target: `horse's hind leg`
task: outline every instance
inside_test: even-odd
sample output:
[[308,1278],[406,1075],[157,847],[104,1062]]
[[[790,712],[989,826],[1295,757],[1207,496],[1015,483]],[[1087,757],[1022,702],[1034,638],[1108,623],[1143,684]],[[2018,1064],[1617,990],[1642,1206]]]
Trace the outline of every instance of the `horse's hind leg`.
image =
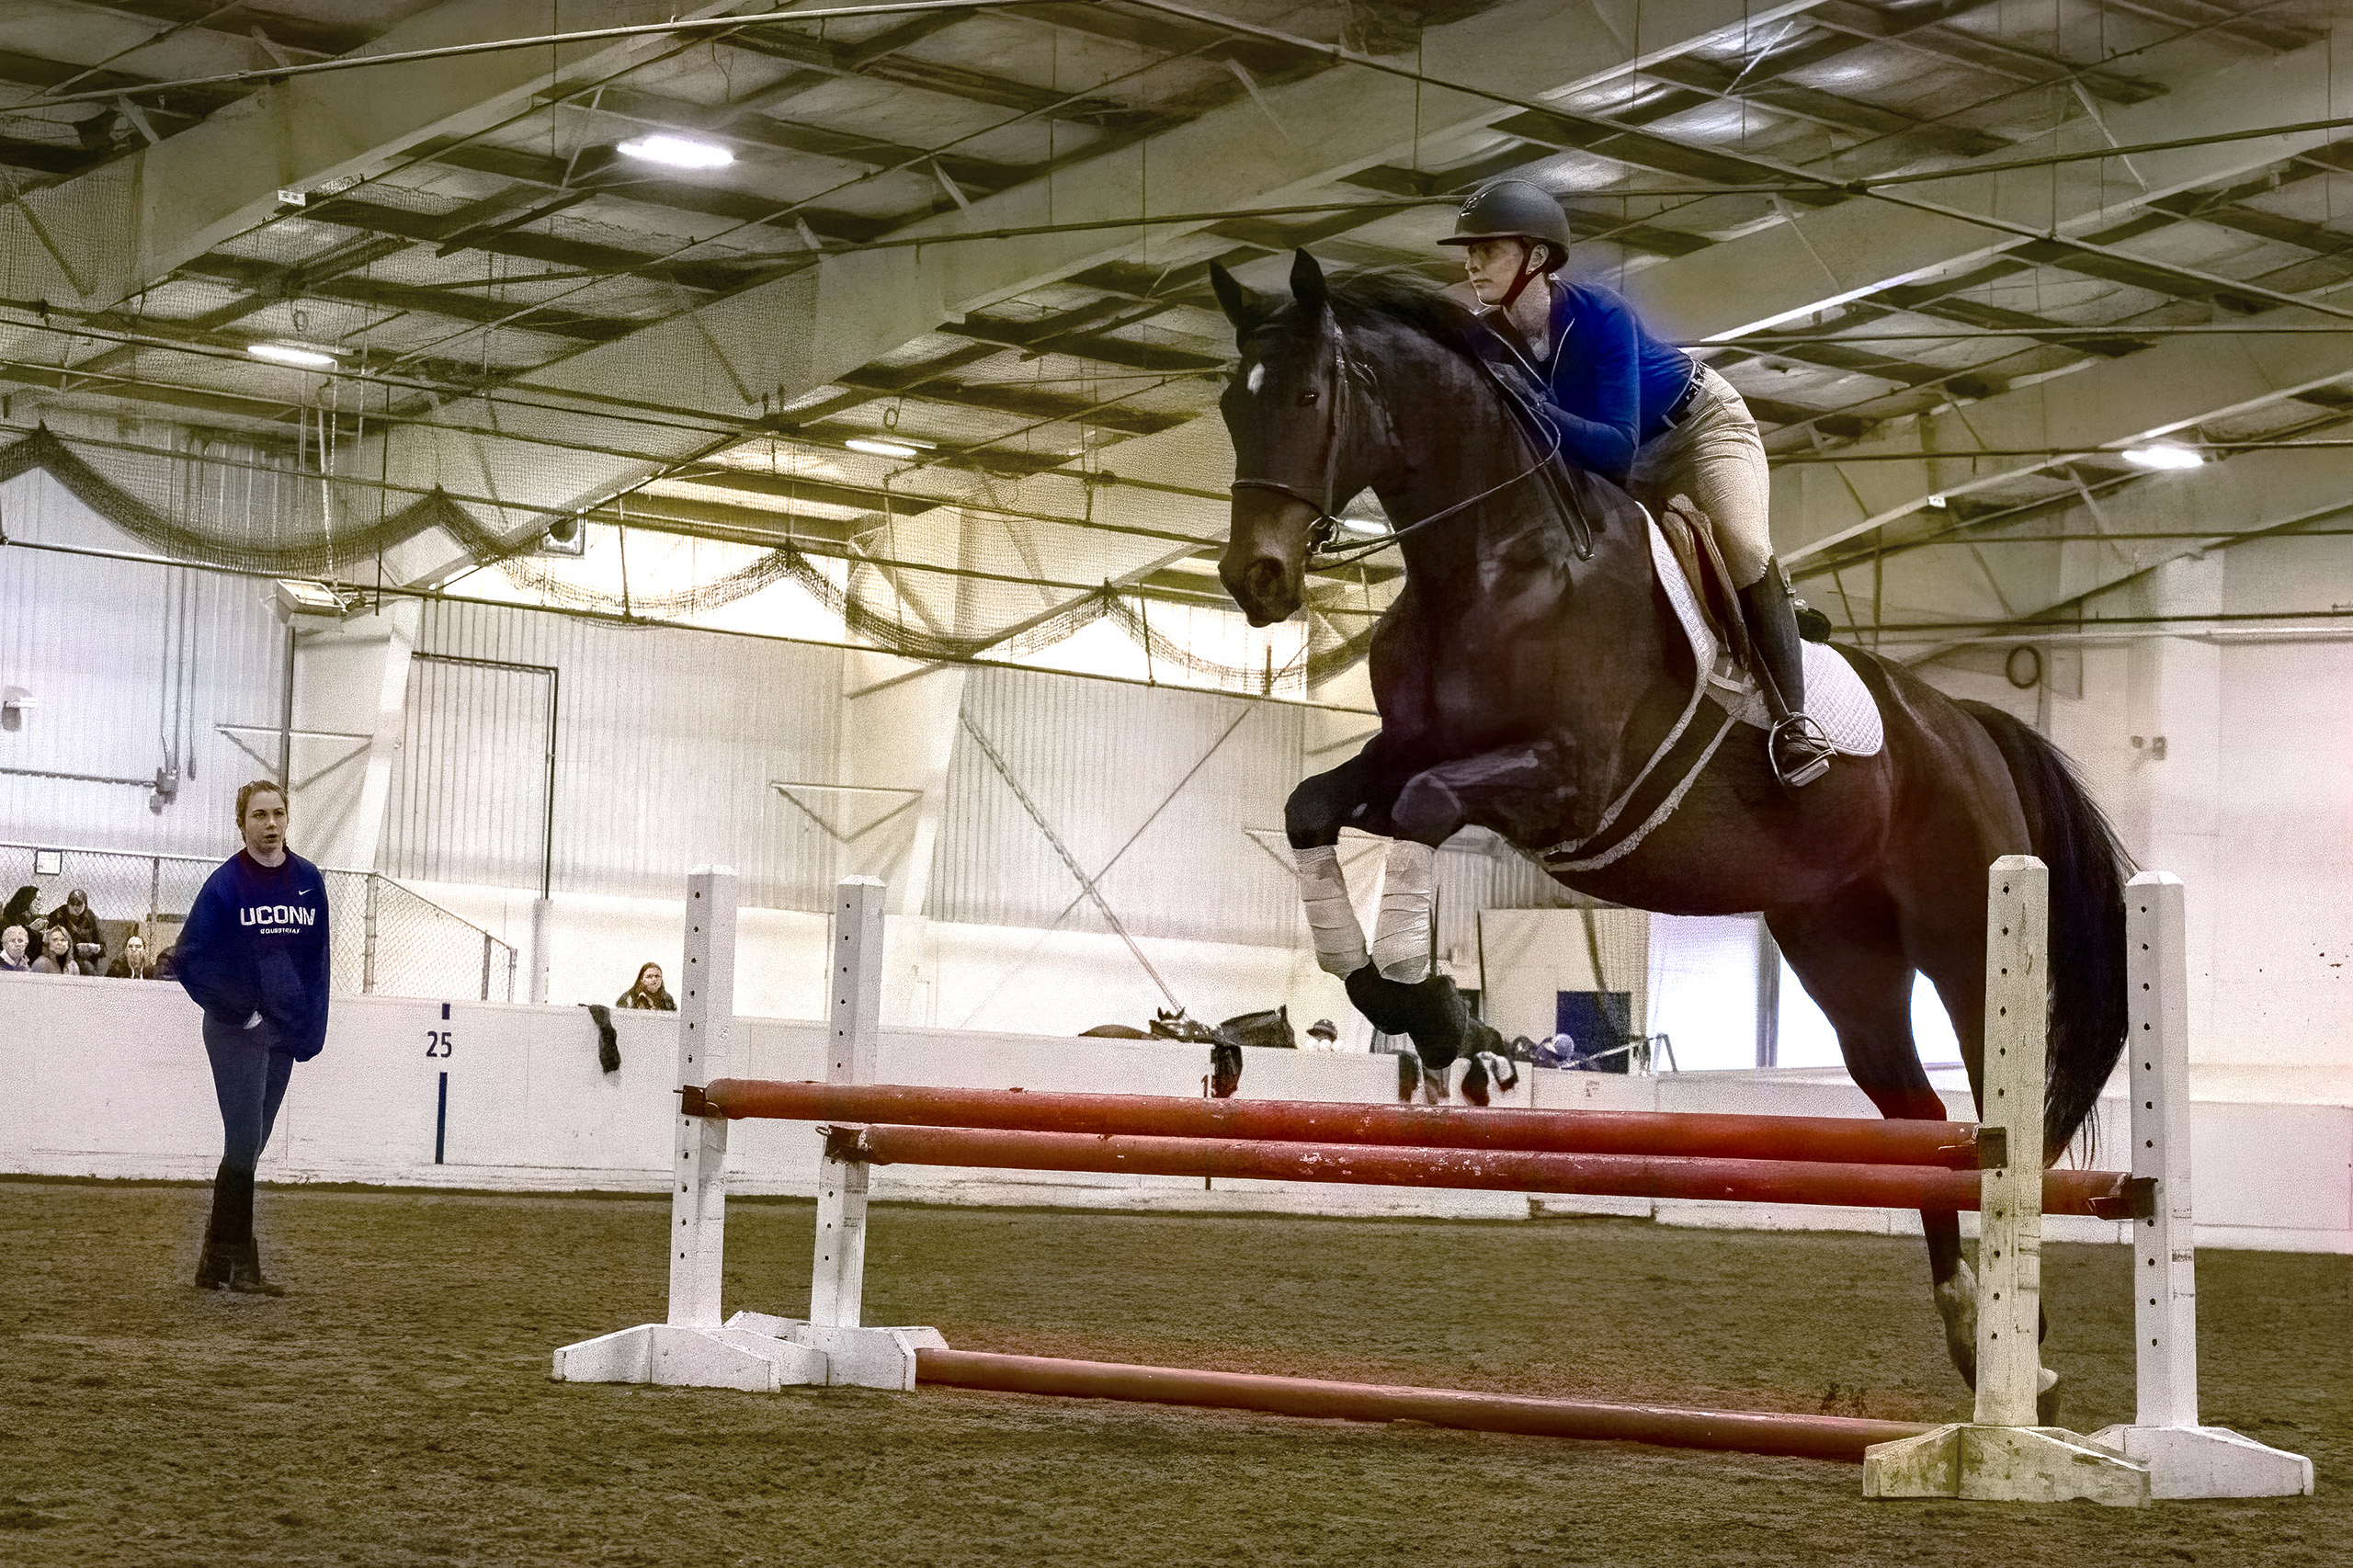
[[[1897,906],[1881,889],[1854,884],[1824,904],[1768,912],[1768,924],[1790,965],[1836,1028],[1848,1073],[1882,1115],[1891,1119],[1945,1120],[1948,1113],[1919,1062],[1911,1028],[1912,963],[1905,954]],[[1965,1381],[1975,1386],[1976,1283],[1961,1255],[1958,1213],[1951,1210],[1921,1210],[1929,1259],[1933,1297],[1945,1328],[1949,1355]]]

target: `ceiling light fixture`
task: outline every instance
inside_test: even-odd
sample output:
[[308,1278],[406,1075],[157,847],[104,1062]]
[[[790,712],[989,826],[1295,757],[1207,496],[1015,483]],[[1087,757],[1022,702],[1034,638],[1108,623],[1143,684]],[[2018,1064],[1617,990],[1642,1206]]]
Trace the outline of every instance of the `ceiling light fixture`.
[[290,366],[317,369],[333,368],[338,362],[334,355],[318,349],[290,345],[261,343],[248,345],[245,350],[249,356],[274,363]]
[[699,169],[723,167],[734,162],[734,154],[725,147],[671,135],[656,134],[618,143],[617,150],[626,156],[676,167]]
[[1928,508],[1941,510],[1949,508],[1949,501],[1945,494],[1940,493],[1928,495],[1924,503]]
[[870,452],[875,457],[920,457],[935,449],[928,440],[917,440],[912,436],[853,436],[841,444],[854,452]]
[[2201,466],[2205,460],[2199,451],[2169,443],[2159,443],[2124,450],[2121,455],[2127,462],[2144,469],[2162,471],[2189,470]]

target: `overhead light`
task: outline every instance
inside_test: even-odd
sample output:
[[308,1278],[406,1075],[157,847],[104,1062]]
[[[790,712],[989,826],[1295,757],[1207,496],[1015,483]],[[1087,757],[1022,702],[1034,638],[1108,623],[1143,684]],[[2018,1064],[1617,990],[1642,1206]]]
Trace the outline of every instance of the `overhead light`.
[[333,587],[321,582],[281,579],[274,583],[274,606],[282,620],[303,615],[342,617],[352,608]]
[[2141,468],[2162,471],[2192,469],[2202,465],[2205,460],[2198,451],[2171,443],[2159,443],[2124,450],[2121,455],[2126,461]]
[[897,438],[866,437],[847,438],[843,444],[849,449],[878,456],[898,459],[912,459],[921,455],[922,450],[932,449],[932,444],[902,437]]
[[1930,509],[1947,509],[1949,506],[1949,498],[1944,494],[1940,493],[1928,495],[1924,504]]
[[1342,516],[1337,520],[1341,530],[1360,537],[1379,537],[1386,535],[1392,531],[1388,524],[1381,520]]
[[332,368],[338,362],[334,355],[321,350],[291,345],[260,343],[248,345],[245,351],[252,357],[275,363],[303,368]]
[[627,156],[676,167],[699,169],[722,167],[734,162],[734,154],[726,147],[670,135],[655,134],[618,143],[617,151]]

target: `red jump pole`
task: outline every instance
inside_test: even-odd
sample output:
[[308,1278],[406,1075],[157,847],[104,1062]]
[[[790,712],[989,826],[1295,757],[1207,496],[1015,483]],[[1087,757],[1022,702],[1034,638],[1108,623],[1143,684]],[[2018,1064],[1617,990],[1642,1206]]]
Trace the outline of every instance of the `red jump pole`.
[[[876,1164],[1199,1176],[1794,1204],[1974,1210],[1983,1187],[1978,1174],[1916,1166],[1488,1150],[1394,1147],[1226,1139],[1173,1138],[881,1125],[831,1129],[828,1154]],[[2045,1174],[2045,1212],[2131,1219],[2133,1191],[2130,1177],[2117,1173],[2052,1171]]]
[[1918,1424],[1844,1417],[1626,1405],[1458,1391],[1324,1381],[1315,1380],[938,1349],[916,1350],[916,1382],[1004,1392],[1252,1410],[1307,1417],[1381,1422],[1412,1420],[1447,1427],[1860,1462],[1870,1445],[1918,1436],[1930,1428]]
[[974,1128],[1028,1131],[1299,1142],[1302,1142],[1938,1166],[1974,1172],[1979,1165],[1973,1127],[1966,1123],[1840,1118],[1570,1110],[1464,1109],[1432,1107],[1312,1102],[1213,1100],[1141,1095],[1072,1094],[723,1079],[702,1090],[701,1108],[725,1117]]

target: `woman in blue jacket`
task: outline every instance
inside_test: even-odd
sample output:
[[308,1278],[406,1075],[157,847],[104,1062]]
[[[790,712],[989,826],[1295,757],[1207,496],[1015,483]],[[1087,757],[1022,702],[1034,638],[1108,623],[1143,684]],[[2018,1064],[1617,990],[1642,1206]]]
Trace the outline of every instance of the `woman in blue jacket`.
[[1466,272],[1491,324],[1527,373],[1527,392],[1556,432],[1564,456],[1654,507],[1681,494],[1705,513],[1739,598],[1773,724],[1768,748],[1776,774],[1786,788],[1802,787],[1825,772],[1834,751],[1805,710],[1802,648],[1788,580],[1771,551],[1768,459],[1756,424],[1737,391],[1717,372],[1649,333],[1622,299],[1598,285],[1561,278],[1572,236],[1556,198],[1529,181],[1505,179],[1481,186],[1461,207],[1454,234],[1439,243],[1466,248]]
[[272,1296],[285,1293],[261,1272],[253,1228],[255,1173],[295,1063],[320,1052],[327,1022],[329,984],[329,912],[323,877],[316,867],[286,848],[287,801],[281,786],[263,779],[242,787],[235,804],[244,847],[211,873],[191,909],[176,949],[176,977],[204,1012],[202,1029],[224,1128],[223,1148],[196,1285]]

